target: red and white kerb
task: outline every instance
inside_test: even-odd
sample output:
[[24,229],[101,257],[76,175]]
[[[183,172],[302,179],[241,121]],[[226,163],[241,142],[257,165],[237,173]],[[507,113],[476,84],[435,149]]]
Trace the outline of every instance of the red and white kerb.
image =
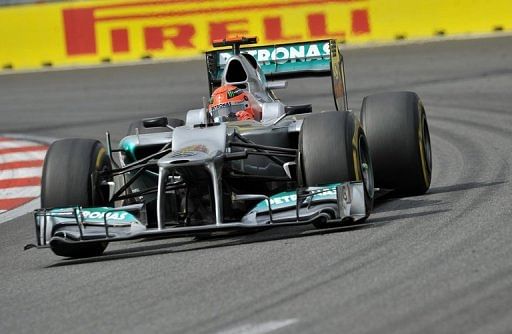
[[10,138],[0,136],[0,217],[5,212],[16,208],[40,196],[40,187],[42,168],[44,159],[48,146],[43,144],[30,141]]

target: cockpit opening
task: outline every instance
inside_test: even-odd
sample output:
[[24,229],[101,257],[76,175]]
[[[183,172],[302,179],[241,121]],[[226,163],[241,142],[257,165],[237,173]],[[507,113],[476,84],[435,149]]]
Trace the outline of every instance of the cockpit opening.
[[226,80],[228,83],[233,82],[242,82],[247,80],[247,74],[241,62],[237,59],[233,59],[228,63],[228,67],[226,71]]
[[247,53],[241,53],[241,55],[245,57],[254,69],[257,69],[258,66],[257,61],[253,56]]

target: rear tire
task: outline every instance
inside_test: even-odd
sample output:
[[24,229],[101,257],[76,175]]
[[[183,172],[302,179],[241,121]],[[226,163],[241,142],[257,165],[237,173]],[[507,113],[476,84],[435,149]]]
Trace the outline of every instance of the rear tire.
[[[111,169],[111,162],[102,144],[96,140],[75,138],[77,139],[65,139],[54,142],[50,147],[46,155],[43,168],[41,187],[41,202],[43,208],[64,207],[73,207],[77,206],[84,207],[104,206],[108,205],[108,188],[101,186],[98,176],[98,172]],[[87,257],[101,255],[107,246],[106,242],[97,243],[72,245],[55,243],[51,245],[52,250],[56,255],[68,257]]]
[[431,183],[432,163],[430,139],[427,120],[424,107],[417,94],[412,92],[393,92],[366,96],[363,101],[361,112],[361,121],[367,137],[374,169],[376,187],[392,189],[402,195],[417,195],[425,193],[429,188]]
[[[374,192],[372,164],[365,135],[358,121],[352,113],[336,111],[314,114],[305,118],[299,136],[299,158],[298,179],[301,186],[306,187],[353,181],[363,181],[365,190],[366,219],[370,214],[373,207]],[[330,227],[324,223],[314,225],[320,227]]]

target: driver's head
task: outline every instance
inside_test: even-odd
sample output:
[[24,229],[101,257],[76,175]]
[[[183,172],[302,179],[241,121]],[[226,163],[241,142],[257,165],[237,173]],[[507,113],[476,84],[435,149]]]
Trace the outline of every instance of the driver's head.
[[225,85],[217,88],[212,94],[208,108],[210,114],[215,122],[220,122],[242,120],[259,120],[261,112],[261,109],[251,94],[237,87],[230,85]]

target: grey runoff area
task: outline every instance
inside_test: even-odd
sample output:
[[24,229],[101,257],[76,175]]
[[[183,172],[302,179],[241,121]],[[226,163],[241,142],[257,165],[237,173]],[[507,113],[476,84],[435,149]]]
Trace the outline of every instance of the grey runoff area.
[[[318,231],[309,226],[278,229],[255,234],[208,240],[177,239],[112,244],[102,258],[84,260],[64,260],[44,251],[22,251],[23,245],[34,241],[33,220],[29,214],[0,225],[0,333],[57,332],[77,333],[146,332],[185,333],[248,333],[252,331],[283,333],[509,333],[512,329],[512,229],[511,225],[512,105],[512,38],[504,37],[349,50],[345,54],[349,104],[357,113],[364,95],[391,90],[414,90],[421,96],[427,110],[433,147],[434,171],[431,190],[424,196],[388,200],[378,206],[365,228]],[[101,139],[107,129],[111,130],[115,141],[123,137],[131,120],[164,114],[183,117],[186,109],[201,105],[201,97],[207,94],[205,67],[202,61],[8,75],[0,76],[1,132],[16,132],[49,137],[89,137]],[[315,79],[311,81],[291,82],[289,91],[279,92],[285,102],[312,102],[316,110],[332,108],[329,80]]]

